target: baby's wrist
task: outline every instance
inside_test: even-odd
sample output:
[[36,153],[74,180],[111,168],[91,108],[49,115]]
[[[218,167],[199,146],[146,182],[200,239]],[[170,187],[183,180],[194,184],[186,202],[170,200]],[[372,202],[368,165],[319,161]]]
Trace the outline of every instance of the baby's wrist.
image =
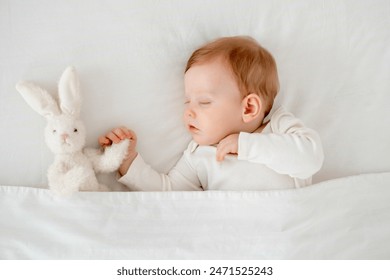
[[126,156],[125,160],[122,163],[118,170],[120,176],[121,176],[125,175],[128,171],[132,163],[137,156],[138,155],[137,151]]

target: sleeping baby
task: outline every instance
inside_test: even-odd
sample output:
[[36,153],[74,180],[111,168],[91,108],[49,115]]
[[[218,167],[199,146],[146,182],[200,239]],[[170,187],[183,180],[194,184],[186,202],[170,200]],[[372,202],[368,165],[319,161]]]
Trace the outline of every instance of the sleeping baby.
[[99,139],[100,146],[106,147],[126,139],[132,139],[126,158],[118,170],[120,176],[119,181],[133,190],[144,191],[247,190],[264,190],[302,187],[311,184],[311,178],[322,166],[324,156],[320,138],[315,131],[304,126],[302,122],[282,107],[271,110],[279,87],[276,63],[272,55],[252,38],[238,36],[220,38],[203,46],[195,51],[188,60],[184,75],[185,99],[184,123],[192,139],[182,156],[173,168],[166,174],[160,174],[147,164],[136,150],[137,138],[133,131],[125,127],[117,127]]

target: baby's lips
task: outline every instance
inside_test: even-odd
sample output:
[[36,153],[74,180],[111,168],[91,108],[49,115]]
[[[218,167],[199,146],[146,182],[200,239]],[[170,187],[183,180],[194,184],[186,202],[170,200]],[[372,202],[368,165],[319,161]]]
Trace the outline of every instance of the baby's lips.
[[197,132],[200,130],[195,126],[190,124],[189,126],[188,124],[188,130],[191,132]]

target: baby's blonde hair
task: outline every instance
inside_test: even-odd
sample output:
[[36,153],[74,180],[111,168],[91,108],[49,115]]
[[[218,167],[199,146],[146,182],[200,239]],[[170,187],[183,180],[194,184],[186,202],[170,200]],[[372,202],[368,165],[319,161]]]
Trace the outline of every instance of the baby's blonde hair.
[[266,116],[271,109],[275,98],[279,89],[279,84],[276,64],[273,56],[254,39],[246,36],[236,36],[234,37],[222,37],[203,46],[193,52],[187,63],[185,72],[195,64],[200,64],[222,57],[231,69],[235,77],[243,97],[251,93],[255,93],[262,97],[266,104],[263,104]]

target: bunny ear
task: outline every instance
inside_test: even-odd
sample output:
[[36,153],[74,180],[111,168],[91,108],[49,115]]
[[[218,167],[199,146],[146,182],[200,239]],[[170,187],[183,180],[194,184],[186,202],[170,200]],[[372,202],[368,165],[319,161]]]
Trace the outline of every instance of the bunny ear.
[[65,70],[60,79],[59,84],[59,99],[60,107],[63,113],[76,117],[79,117],[80,113],[81,105],[81,97],[80,93],[79,82],[76,71],[73,67],[69,67],[65,69]]
[[47,91],[34,84],[30,82],[19,82],[16,86],[17,91],[20,93],[29,106],[41,115],[45,117],[52,117],[60,114],[60,111],[56,101]]

